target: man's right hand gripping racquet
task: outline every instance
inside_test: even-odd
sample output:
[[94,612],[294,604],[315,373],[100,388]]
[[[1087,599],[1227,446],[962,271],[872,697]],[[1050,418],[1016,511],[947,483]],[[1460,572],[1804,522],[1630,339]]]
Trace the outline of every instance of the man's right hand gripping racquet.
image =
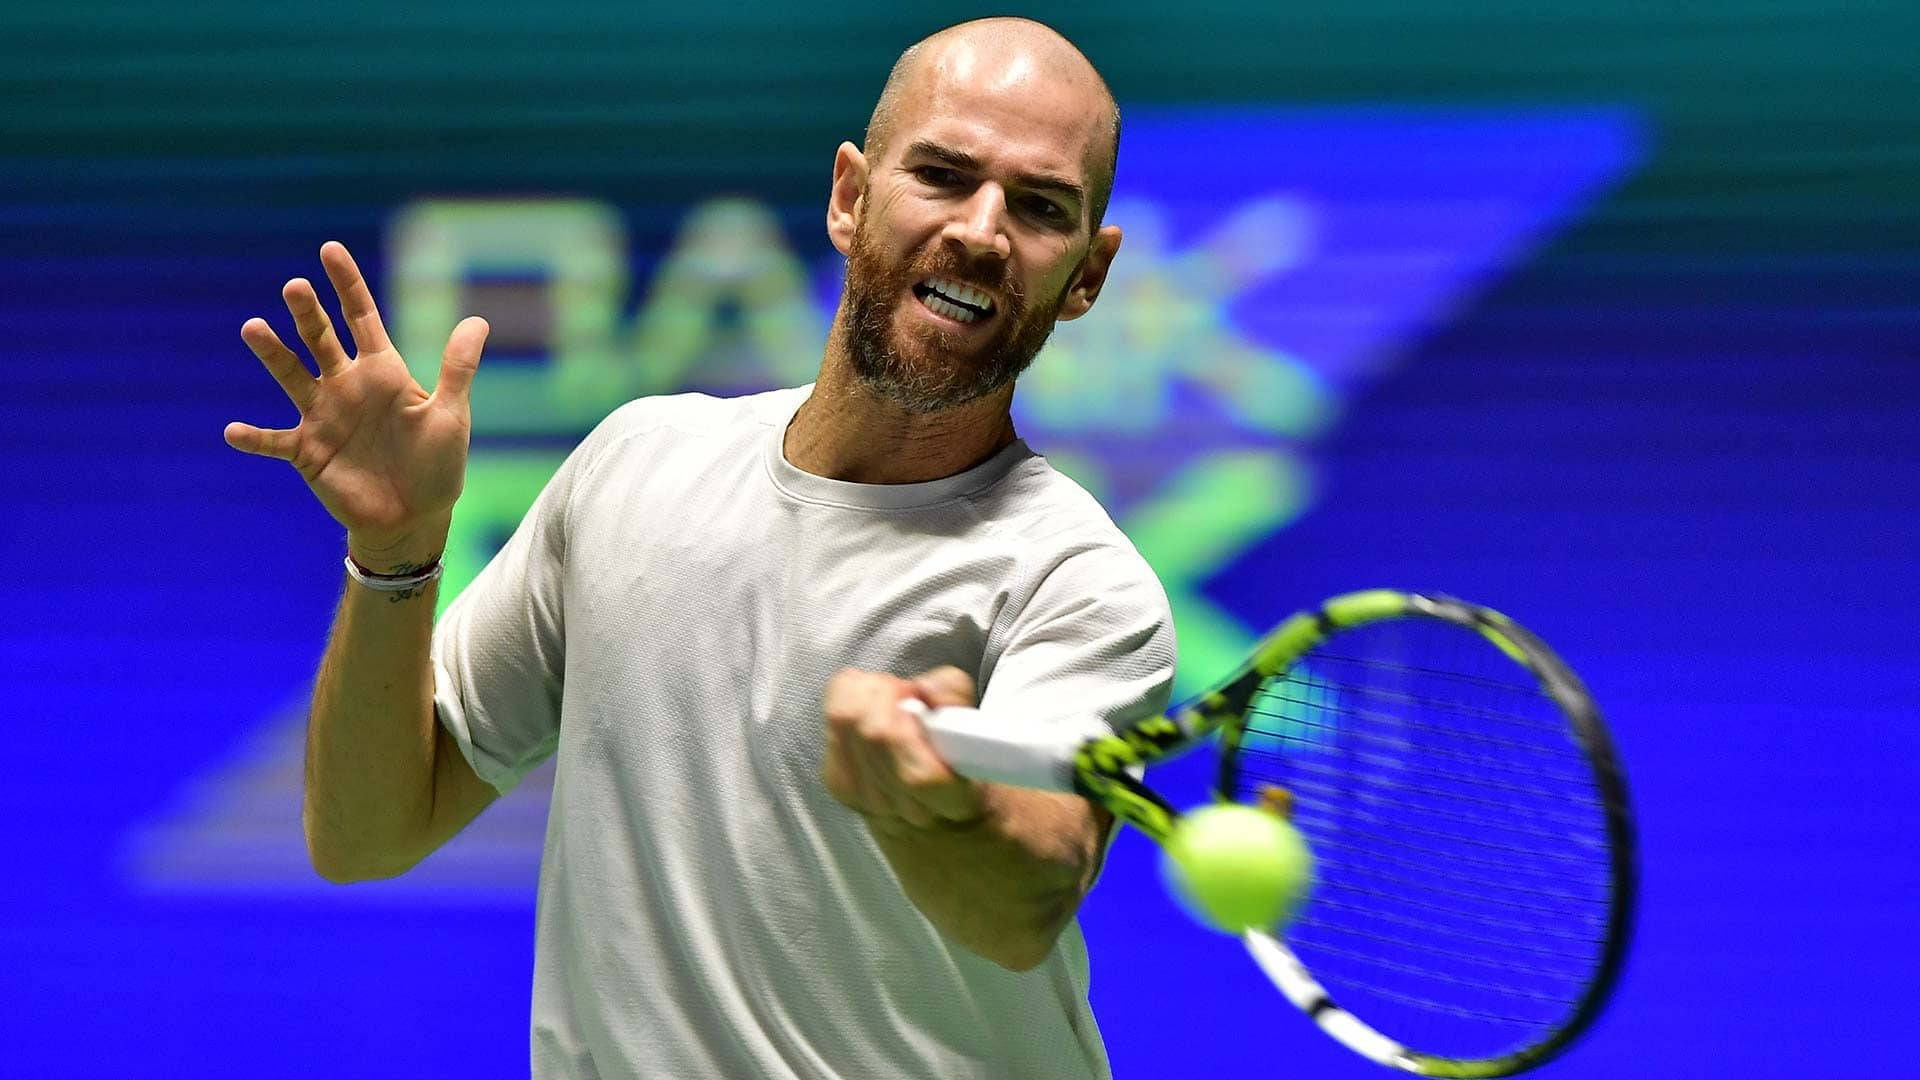
[[1428,1076],[1501,1077],[1534,1067],[1560,1053],[1599,1013],[1623,963],[1635,894],[1633,832],[1624,779],[1597,710],[1578,678],[1542,641],[1499,613],[1447,598],[1372,589],[1340,596],[1279,623],[1238,671],[1176,711],[1115,734],[1098,721],[1008,728],[972,710],[938,709],[923,718],[933,743],[956,771],[975,778],[1079,793],[1165,844],[1179,815],[1133,773],[1217,733],[1221,754],[1218,796],[1257,806],[1284,790],[1295,822],[1314,854],[1317,880],[1301,908],[1283,927],[1243,935],[1250,953],[1286,997],[1338,1041],[1380,1064]]

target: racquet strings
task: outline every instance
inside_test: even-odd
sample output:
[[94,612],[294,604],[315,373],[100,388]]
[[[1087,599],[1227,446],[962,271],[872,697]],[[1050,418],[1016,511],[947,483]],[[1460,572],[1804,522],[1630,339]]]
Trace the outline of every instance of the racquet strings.
[[1387,1036],[1426,1054],[1484,1059],[1539,1043],[1573,1016],[1602,959],[1612,886],[1606,815],[1588,758],[1559,708],[1528,671],[1469,629],[1433,619],[1395,619],[1338,633],[1255,696],[1232,771],[1233,799],[1254,803],[1268,784],[1292,793],[1294,819],[1316,855],[1318,881],[1286,936],[1293,950],[1338,1004]]

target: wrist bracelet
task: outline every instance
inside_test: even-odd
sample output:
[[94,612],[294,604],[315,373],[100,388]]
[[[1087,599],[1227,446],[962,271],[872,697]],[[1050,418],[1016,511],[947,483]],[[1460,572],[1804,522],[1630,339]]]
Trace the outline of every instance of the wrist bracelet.
[[384,592],[406,592],[438,579],[442,573],[442,563],[437,559],[419,571],[404,575],[386,575],[373,573],[358,565],[349,554],[345,560],[345,567],[349,576],[366,588]]

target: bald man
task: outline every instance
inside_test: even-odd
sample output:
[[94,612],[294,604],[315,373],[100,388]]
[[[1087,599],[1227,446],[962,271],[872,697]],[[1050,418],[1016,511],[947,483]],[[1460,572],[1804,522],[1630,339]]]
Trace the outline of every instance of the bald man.
[[316,380],[260,319],[242,334],[302,412],[297,429],[227,428],[235,448],[291,461],[348,533],[348,582],[313,695],[304,816],[316,869],[342,883],[404,873],[550,756],[558,762],[541,877],[531,1043],[536,1077],[1071,1078],[1107,1076],[1108,1064],[1087,1000],[1088,962],[1073,914],[1095,878],[1114,823],[1081,799],[969,781],[947,768],[904,703],[973,704],[1002,719],[1039,725],[1090,713],[1122,726],[1167,705],[1174,651],[1166,597],[1144,563],[1095,502],[1017,438],[1009,411],[1015,382],[1057,323],[1091,309],[1121,242],[1102,220],[1117,152],[1118,112],[1100,77],[1072,44],[1038,23],[1000,18],[956,25],[909,48],[888,78],[861,148],[842,143],[834,158],[826,231],[848,261],[846,285],[815,384],[727,401],[693,395],[629,402],[596,428],[568,458],[507,545],[433,627],[438,562],[465,466],[469,396],[487,326],[469,318],[452,331],[432,396],[409,378],[350,255],[336,243],[320,251],[359,354],[350,359],[306,280],[289,282],[283,296],[321,372]]

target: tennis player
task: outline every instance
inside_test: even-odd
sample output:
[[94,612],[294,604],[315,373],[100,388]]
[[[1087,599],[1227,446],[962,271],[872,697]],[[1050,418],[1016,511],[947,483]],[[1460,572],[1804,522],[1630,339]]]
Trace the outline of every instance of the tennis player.
[[358,356],[350,357],[307,280],[289,281],[283,297],[320,372],[316,380],[262,319],[247,321],[242,336],[300,409],[295,429],[227,428],[233,447],[291,462],[347,531],[349,580],[313,692],[303,820],[318,872],[340,883],[400,874],[439,847],[544,759],[558,757],[540,884],[531,1042],[536,1077],[1081,1079],[1110,1071],[1088,1000],[1089,964],[1073,915],[1100,867],[1112,819],[1081,800],[957,778],[901,703],[966,704],[1027,724],[1092,713],[1124,725],[1167,705],[1174,651],[1167,599],[1149,569],[1097,504],[1018,439],[1009,412],[1015,382],[1058,322],[1088,312],[1122,240],[1102,219],[1117,156],[1118,109],[1098,73],[1066,39],[1034,21],[992,18],[951,27],[909,48],[889,76],[861,147],[842,143],[834,157],[826,230],[848,261],[846,285],[815,384],[732,400],[689,395],[628,402],[572,452],[504,548],[433,626],[439,560],[466,465],[470,393],[488,326],[471,317],[452,330],[433,395],[410,379],[351,255],[335,242],[320,250]]

